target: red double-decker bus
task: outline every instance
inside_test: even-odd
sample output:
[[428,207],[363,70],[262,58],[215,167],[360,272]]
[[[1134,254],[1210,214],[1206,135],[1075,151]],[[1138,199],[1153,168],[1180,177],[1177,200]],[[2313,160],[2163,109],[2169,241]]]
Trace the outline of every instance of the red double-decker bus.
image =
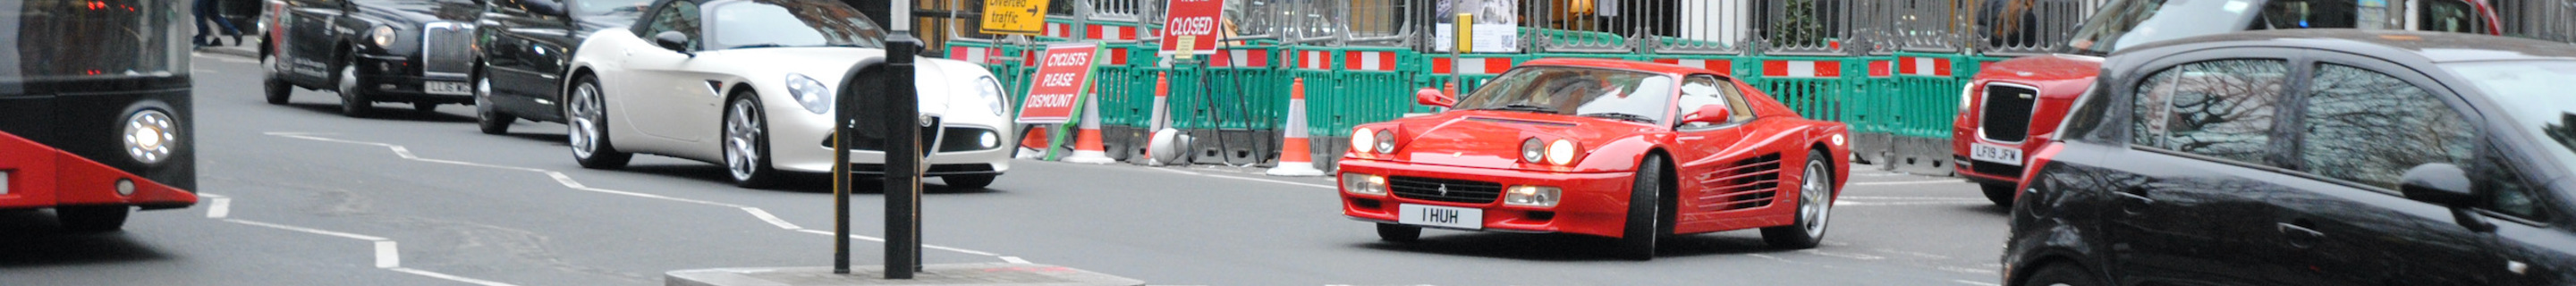
[[138,0],[0,0],[0,210],[52,209],[66,231],[99,232],[119,230],[129,214],[137,210],[185,208],[195,203],[195,154],[192,130],[190,58],[184,1]]

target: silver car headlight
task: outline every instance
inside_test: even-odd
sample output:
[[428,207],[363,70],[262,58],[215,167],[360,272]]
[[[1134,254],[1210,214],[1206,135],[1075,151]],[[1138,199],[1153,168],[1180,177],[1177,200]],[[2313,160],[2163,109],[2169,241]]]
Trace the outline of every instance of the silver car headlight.
[[988,103],[988,106],[993,115],[1000,116],[1005,116],[1008,112],[1008,108],[1004,94],[1004,90],[996,80],[988,76],[980,78],[980,83],[977,87],[977,91],[982,100]]
[[1973,83],[1965,85],[1960,93],[1959,110],[1965,111],[1969,109],[1974,98],[1974,92],[1976,89],[1977,85]]
[[831,110],[832,94],[828,86],[808,76],[795,73],[791,73],[786,76],[785,84],[791,96],[807,110],[816,114],[825,114]]
[[378,47],[387,47],[393,45],[395,38],[395,30],[389,26],[378,26],[370,31],[369,36],[374,44]]
[[166,113],[156,109],[145,109],[129,116],[123,127],[123,144],[128,155],[138,162],[148,165],[156,165],[168,159],[179,142],[176,119]]

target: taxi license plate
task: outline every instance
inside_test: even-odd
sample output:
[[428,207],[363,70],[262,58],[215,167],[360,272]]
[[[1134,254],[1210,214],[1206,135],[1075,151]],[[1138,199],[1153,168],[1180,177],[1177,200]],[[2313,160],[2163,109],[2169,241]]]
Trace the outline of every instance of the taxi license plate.
[[2022,150],[2011,147],[1982,144],[1971,144],[1970,157],[1975,160],[1980,161],[1984,161],[2018,166],[2022,164],[2023,156]]
[[433,94],[454,95],[464,95],[471,94],[470,86],[466,83],[460,82],[429,81],[424,83],[424,88],[425,92]]
[[1478,209],[1408,204],[1401,204],[1399,212],[1399,223],[1403,224],[1429,226],[1460,229],[1481,229],[1482,217],[1482,210]]

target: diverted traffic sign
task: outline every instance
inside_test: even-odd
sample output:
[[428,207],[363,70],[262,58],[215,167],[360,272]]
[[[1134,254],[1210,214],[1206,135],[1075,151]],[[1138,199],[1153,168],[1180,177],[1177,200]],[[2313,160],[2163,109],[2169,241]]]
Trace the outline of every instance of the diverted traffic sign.
[[1043,34],[1045,12],[1050,1],[1044,0],[986,0],[979,31],[988,34],[1009,34],[1039,36]]
[[1041,58],[1039,69],[1033,77],[1017,121],[1023,124],[1054,124],[1067,122],[1081,102],[1081,96],[1088,93],[1088,88],[1093,85],[1090,76],[1100,55],[1099,45],[1094,42],[1056,45],[1048,47]]
[[1159,54],[1185,59],[1195,55],[1213,53],[1217,43],[1222,36],[1220,32],[1224,4],[1224,0],[1170,0],[1167,4],[1167,18],[1163,28],[1163,32]]

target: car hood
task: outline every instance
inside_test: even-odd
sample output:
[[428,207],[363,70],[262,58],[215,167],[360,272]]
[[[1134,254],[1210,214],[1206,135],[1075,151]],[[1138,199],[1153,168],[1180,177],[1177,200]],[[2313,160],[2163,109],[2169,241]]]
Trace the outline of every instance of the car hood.
[[[704,52],[697,56],[702,60],[737,63],[756,63],[734,67],[742,70],[733,73],[744,77],[745,81],[766,81],[771,84],[782,84],[788,73],[800,74],[825,83],[839,90],[850,67],[863,60],[881,58],[885,55],[883,49],[839,47],[780,47],[765,48],[734,49]],[[968,63],[944,59],[917,57],[916,76],[919,108],[924,114],[947,117],[952,121],[988,117],[997,117],[976,93],[974,81],[990,76],[989,72]],[[875,92],[861,92],[863,96]]]
[[2077,55],[2054,54],[2016,58],[1987,65],[1974,77],[1976,82],[2002,81],[2028,85],[2040,89],[2038,96],[2053,98],[2077,98],[2094,80],[2099,74],[2103,58]]
[[1620,139],[1640,136],[1660,131],[1656,126],[1609,119],[1510,111],[1461,110],[1397,120],[1375,126],[1391,126],[1396,130],[1397,146],[1392,159],[1414,163],[1486,168],[1541,169],[1559,169],[1542,165],[1522,163],[1522,142],[1535,137],[1545,145],[1561,139],[1575,142],[1579,162],[1594,149]]

